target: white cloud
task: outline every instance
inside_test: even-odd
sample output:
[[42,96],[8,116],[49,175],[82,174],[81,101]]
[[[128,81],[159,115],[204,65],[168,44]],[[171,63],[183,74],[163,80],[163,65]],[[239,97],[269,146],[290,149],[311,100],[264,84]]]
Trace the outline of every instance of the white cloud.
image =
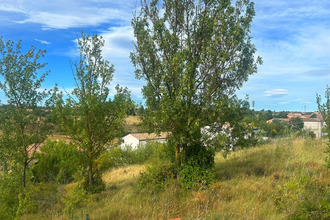
[[128,62],[129,60],[129,55],[132,50],[133,50],[134,44],[133,45],[134,37],[133,28],[130,26],[123,26],[119,27],[112,27],[108,29],[110,30],[104,31],[101,34],[105,41],[105,45],[103,49],[103,53],[104,57],[109,58],[125,58]]
[[263,93],[266,94],[263,96],[272,97],[280,97],[285,96],[289,94],[287,89],[275,89],[271,90],[267,90]]
[[120,24],[125,23],[129,23],[132,15],[132,9],[134,9],[133,1],[125,4],[117,4],[107,1],[101,2],[97,2],[82,0],[73,0],[69,1],[61,0],[46,3],[41,0],[27,0],[23,1],[15,0],[4,0],[4,3],[0,3],[0,11],[5,11],[10,12],[21,13],[26,18],[14,21],[21,24],[34,23],[41,24],[44,30],[51,29],[66,29],[76,27],[97,26],[101,24],[111,22]]
[[47,45],[51,44],[51,42],[38,39],[35,39],[35,41],[37,41],[41,43],[42,44],[46,44]]
[[279,104],[289,104],[289,102],[279,102]]

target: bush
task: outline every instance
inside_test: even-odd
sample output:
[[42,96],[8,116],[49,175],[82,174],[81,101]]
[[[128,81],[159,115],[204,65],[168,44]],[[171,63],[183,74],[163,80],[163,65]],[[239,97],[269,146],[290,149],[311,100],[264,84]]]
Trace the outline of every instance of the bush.
[[83,184],[81,183],[79,183],[79,184],[75,186],[73,190],[70,192],[65,192],[62,197],[62,202],[63,202],[65,207],[64,210],[67,213],[71,214],[75,211],[74,210],[82,206],[85,201],[86,201],[88,197],[87,192],[84,188]]
[[186,163],[181,167],[179,174],[181,187],[186,190],[193,189],[195,190],[200,189],[204,189],[206,188],[215,181],[216,174],[214,164],[214,151],[203,146],[204,145],[200,146],[191,146],[188,148],[187,155]]
[[301,137],[314,139],[316,136],[314,132],[309,130],[303,130],[296,132],[294,135],[297,137]]
[[146,162],[151,163],[154,161],[175,161],[175,150],[171,145],[154,142],[151,142],[146,145],[135,150],[130,147],[123,149],[119,147],[115,147],[111,148],[100,156],[100,166],[101,170],[106,170],[111,168],[125,166],[133,164],[142,164]]
[[330,216],[330,193],[327,189],[327,186],[321,183],[309,176],[303,176],[301,177],[292,179],[284,184],[278,186],[278,190],[274,197],[276,207],[282,212],[285,212],[292,219],[328,219]]
[[17,208],[19,203],[18,196],[22,189],[21,180],[21,179],[20,175],[16,175],[13,173],[4,172],[0,172],[0,219],[14,219],[16,215]]
[[151,165],[147,167],[146,171],[142,172],[140,177],[138,181],[137,190],[141,190],[145,189],[153,193],[156,193],[161,191],[164,190],[169,183],[169,180],[174,178],[175,170],[175,165],[171,163],[160,163],[156,165]]
[[38,211],[45,212],[50,209],[52,209],[59,200],[59,197],[57,189],[57,185],[52,183],[40,183],[35,185],[31,185],[26,188],[18,196],[19,200],[18,206],[16,214],[18,216],[20,216],[24,214],[37,213]]
[[71,144],[66,144],[62,141],[57,142],[55,141],[47,141],[41,148],[41,153],[36,154],[37,164],[33,165],[32,171],[36,182],[47,182],[68,183],[74,180],[74,176],[76,172],[80,169],[80,153],[75,145]]

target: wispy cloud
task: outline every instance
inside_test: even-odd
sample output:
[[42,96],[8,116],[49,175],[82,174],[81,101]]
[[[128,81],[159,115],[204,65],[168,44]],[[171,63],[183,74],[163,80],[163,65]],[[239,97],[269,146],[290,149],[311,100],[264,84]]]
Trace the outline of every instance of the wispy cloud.
[[279,102],[279,104],[289,104],[289,102]]
[[289,94],[287,89],[275,89],[271,90],[267,90],[263,93],[266,94],[263,96],[270,97],[281,97],[285,96]]
[[30,1],[8,0],[4,0],[4,2],[0,4],[0,11],[14,12],[23,14],[25,18],[13,21],[18,23],[25,24],[34,23],[41,24],[44,30],[51,29],[65,29],[77,27],[96,26],[109,22],[121,24],[130,22],[131,17],[134,6],[133,2],[122,4],[118,4],[107,1],[101,2],[82,0],[75,0],[67,1],[61,0],[54,2],[49,2],[46,4],[40,0]]
[[51,44],[51,42],[38,39],[35,39],[35,41],[37,41],[41,43],[42,44],[46,44],[47,45]]

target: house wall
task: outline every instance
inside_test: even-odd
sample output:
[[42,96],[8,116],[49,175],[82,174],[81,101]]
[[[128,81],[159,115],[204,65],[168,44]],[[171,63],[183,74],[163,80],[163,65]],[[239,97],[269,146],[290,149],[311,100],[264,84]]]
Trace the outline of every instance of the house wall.
[[321,122],[304,122],[304,128],[305,130],[309,130],[313,131],[316,136],[316,137],[320,138],[322,134],[322,129],[323,123]]
[[127,135],[122,138],[123,142],[121,145],[121,148],[124,149],[128,146],[131,146],[133,150],[136,150],[138,148],[139,144],[139,140],[130,134]]

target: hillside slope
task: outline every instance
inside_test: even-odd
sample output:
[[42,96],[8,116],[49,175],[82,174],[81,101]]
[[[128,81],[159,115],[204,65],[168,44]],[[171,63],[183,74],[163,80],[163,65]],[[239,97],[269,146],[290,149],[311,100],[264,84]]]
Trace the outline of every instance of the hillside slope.
[[[329,208],[330,196],[328,188],[330,181],[330,176],[324,166],[326,144],[320,140],[288,139],[282,139],[266,145],[234,152],[225,160],[220,153],[216,155],[217,182],[212,185],[209,189],[191,192],[184,192],[174,183],[170,184],[165,190],[154,195],[146,190],[135,190],[140,173],[146,165],[136,165],[118,168],[105,172],[103,176],[107,187],[105,192],[88,197],[84,202],[73,209],[73,214],[68,214],[63,211],[60,204],[52,210],[34,215],[26,215],[22,219],[66,219],[70,218],[83,219],[85,215],[89,214],[90,219],[169,219],[173,218],[190,219],[283,219],[297,217],[313,219],[320,219],[329,216]],[[68,193],[74,188],[72,184],[62,187]]]

